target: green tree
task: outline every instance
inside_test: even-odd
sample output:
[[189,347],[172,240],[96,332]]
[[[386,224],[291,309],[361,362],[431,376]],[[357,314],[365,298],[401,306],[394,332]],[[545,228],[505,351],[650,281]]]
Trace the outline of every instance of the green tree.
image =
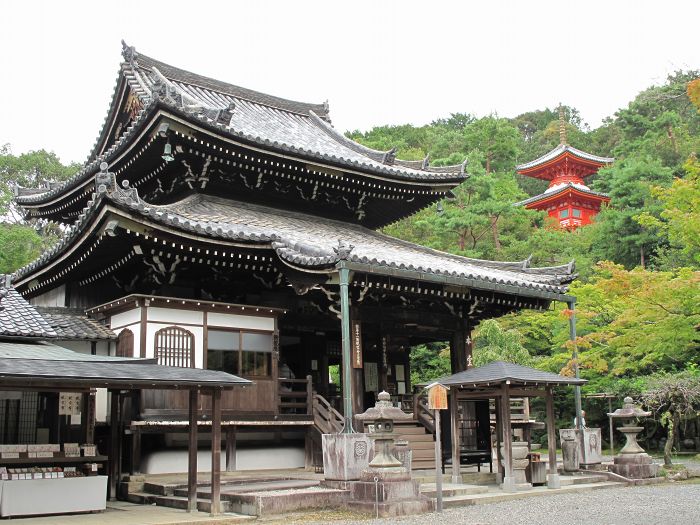
[[491,115],[477,120],[464,127],[464,134],[469,151],[479,150],[483,157],[484,167],[486,174],[490,174],[494,171],[511,171],[520,150],[521,138],[516,127],[507,119]]
[[474,366],[478,367],[496,361],[503,361],[528,366],[532,364],[533,360],[528,351],[522,344],[523,337],[516,329],[504,330],[496,319],[491,319],[482,322],[475,332],[474,340],[473,357]]
[[[30,187],[39,187],[48,183],[66,180],[75,174],[81,167],[77,164],[63,165],[55,154],[44,150],[31,151],[17,156],[12,154],[9,143],[0,148],[0,215],[4,215],[8,218],[7,214],[12,211],[10,206],[14,195],[15,186]],[[18,215],[15,213],[13,218],[17,219]]]
[[42,251],[46,246],[45,239],[40,236],[32,227],[26,225],[14,224],[0,223],[0,274],[4,274],[11,273],[38,257]]

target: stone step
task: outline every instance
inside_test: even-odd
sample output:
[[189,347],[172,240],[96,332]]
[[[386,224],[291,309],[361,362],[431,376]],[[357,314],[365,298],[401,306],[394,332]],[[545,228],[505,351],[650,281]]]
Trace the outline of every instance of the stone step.
[[[185,510],[187,509],[188,501],[188,497],[176,496],[154,496],[153,501],[156,505],[161,506]],[[211,501],[208,499],[197,498],[197,510],[201,512],[211,512]],[[221,512],[232,512],[229,502],[221,498],[220,507]]]
[[493,503],[557,494],[566,493],[576,493],[586,490],[595,490],[624,487],[626,484],[615,482],[605,482],[601,483],[583,484],[575,486],[565,486],[558,489],[548,489],[545,487],[537,487],[530,490],[520,491],[509,493],[496,489],[480,494],[473,495],[445,497],[442,505],[446,508]]
[[[486,471],[479,472],[472,472],[462,473],[461,477],[463,484],[472,485],[492,485],[496,483],[496,477],[495,473],[489,473],[487,469]],[[435,483],[435,473],[434,469],[425,469],[425,471],[414,471],[413,475],[413,479],[420,481],[421,484],[426,484]],[[442,475],[443,485],[451,483],[452,478],[450,469],[447,469],[445,474]]]
[[428,442],[418,441],[409,441],[409,448],[412,450],[430,450],[434,451],[435,446],[433,441]]
[[346,506],[349,498],[349,491],[345,490],[320,487],[310,487],[303,489],[293,489],[235,494],[230,493],[222,494],[222,500],[224,497],[231,512],[253,516],[266,516],[312,509],[341,508]]
[[583,474],[579,475],[564,475],[560,476],[560,482],[561,486],[575,485],[595,483],[605,482],[608,481],[608,477],[605,475],[596,475]]
[[[300,489],[318,486],[321,482],[318,480],[274,480],[276,481],[252,482],[245,484],[222,484],[220,490],[222,498],[232,494],[242,494],[252,492],[276,491],[283,490]],[[210,486],[206,486],[198,488],[198,497],[209,498],[211,491]],[[187,488],[175,489],[174,495],[187,497]]]
[[411,465],[411,469],[414,470],[435,469],[435,465],[434,460],[413,460]]
[[[443,497],[449,497],[471,495],[482,494],[488,492],[489,489],[487,485],[478,485],[460,484],[444,483],[442,489]],[[437,497],[436,483],[427,483],[421,485],[421,493],[428,497],[433,498]]]

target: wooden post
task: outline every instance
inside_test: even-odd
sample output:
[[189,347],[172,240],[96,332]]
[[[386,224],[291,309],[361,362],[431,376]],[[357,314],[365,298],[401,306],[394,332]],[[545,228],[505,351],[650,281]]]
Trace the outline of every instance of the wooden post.
[[306,395],[307,411],[307,415],[313,415],[313,389],[312,376],[307,374],[306,379],[307,380],[306,387]]
[[198,467],[197,463],[198,447],[198,411],[199,397],[197,388],[192,388],[189,393],[189,425],[188,448],[188,499],[187,512],[193,512],[197,511],[197,477]]
[[[459,420],[458,397],[458,388],[455,384],[450,391],[450,400],[451,432],[452,454],[452,484],[458,484],[462,482],[460,468],[460,443]],[[438,464],[435,468],[439,468]]]
[[511,416],[510,396],[508,384],[504,384],[501,407],[503,416],[503,437],[504,459],[504,476],[502,488],[506,491],[514,491],[513,467],[512,458],[512,439]]
[[[435,430],[436,434],[435,451],[436,479],[436,494],[437,498],[436,512],[442,512],[443,508],[442,493],[442,480],[443,478],[441,468],[440,468],[442,460],[441,441],[441,432],[440,409],[435,409],[434,414]],[[456,389],[456,386],[452,387]]]
[[554,410],[553,395],[551,387],[546,389],[546,418],[548,442],[549,474],[547,478],[547,482],[548,488],[560,488],[561,485],[557,467],[556,456],[556,435]]
[[464,329],[454,331],[451,343],[451,358],[452,372],[455,373],[463,371],[467,369],[466,352],[466,334]]
[[236,431],[235,426],[229,426],[226,432],[226,471],[231,472],[236,471]]
[[211,443],[211,458],[212,462],[211,469],[211,509],[210,514],[213,516],[220,514],[220,471],[221,449],[221,389],[214,389],[212,392],[212,400],[211,404],[212,408]]
[[497,468],[497,481],[500,485],[503,481],[503,468],[500,449],[501,448],[503,432],[502,409],[502,401],[500,395],[495,397],[496,432],[496,446]]
[[90,444],[95,444],[95,433],[96,411],[96,389],[91,388],[89,393],[83,394],[83,410],[81,419],[84,423],[84,435],[85,443]]
[[352,348],[350,324],[349,286],[350,276],[350,272],[345,266],[339,269],[339,286],[341,309],[341,333],[342,355],[342,370],[343,406],[344,424],[343,433],[353,433],[353,400],[352,391],[353,387],[352,370]]
[[117,390],[111,390],[110,413],[110,444],[109,467],[109,499],[112,501],[116,500],[117,494],[117,489],[120,455],[120,434],[119,430],[120,410],[120,392]]

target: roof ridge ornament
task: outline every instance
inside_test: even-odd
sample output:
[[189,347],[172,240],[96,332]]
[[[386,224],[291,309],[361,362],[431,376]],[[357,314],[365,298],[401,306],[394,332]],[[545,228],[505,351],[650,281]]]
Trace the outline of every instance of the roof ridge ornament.
[[389,151],[385,152],[382,158],[382,163],[389,165],[393,165],[396,159],[397,148],[396,147],[392,147]]
[[122,55],[125,60],[132,66],[136,66],[136,51],[134,46],[129,46],[122,38],[121,42],[122,46]]
[[468,164],[468,158],[465,158],[463,162],[460,165],[460,175],[464,175],[466,173],[466,169]]
[[11,284],[12,274],[6,274],[0,277],[0,311],[2,311],[6,308],[1,304],[3,299],[9,294],[12,285]]
[[115,200],[128,204],[137,204],[141,202],[138,191],[135,187],[130,187],[129,180],[123,180],[121,184],[122,188],[117,184],[116,177],[114,173],[108,171],[109,166],[108,163],[103,161],[100,165],[100,170],[95,177],[95,187],[97,195],[105,195]]
[[338,246],[334,247],[333,248],[338,260],[348,260],[350,256],[352,251],[354,250],[355,246],[340,239],[338,241]]
[[426,170],[429,168],[430,162],[430,154],[428,153],[425,157],[422,162],[421,167],[422,170]]

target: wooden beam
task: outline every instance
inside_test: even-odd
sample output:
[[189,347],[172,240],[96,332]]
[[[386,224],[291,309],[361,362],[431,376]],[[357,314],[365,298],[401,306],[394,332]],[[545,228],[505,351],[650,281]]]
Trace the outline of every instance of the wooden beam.
[[119,430],[120,410],[120,394],[118,390],[111,390],[110,411],[110,443],[109,466],[109,497],[111,501],[116,500],[120,454],[120,434]]
[[197,463],[198,447],[198,414],[199,394],[197,389],[191,389],[189,393],[189,410],[188,455],[188,499],[187,512],[193,512],[197,511],[197,475],[198,467]]
[[221,450],[221,389],[213,389],[211,403],[212,411],[211,449],[211,458],[212,462],[211,469],[211,515],[215,516],[221,514],[220,497],[220,472]]
[[502,403],[501,397],[497,396],[495,399],[496,430],[496,445],[497,467],[497,483],[502,483],[503,475],[501,453],[502,435],[503,437],[502,413],[501,409]]
[[140,344],[139,353],[141,358],[146,358],[147,335],[148,317],[147,313],[148,303],[148,299],[144,299],[141,305],[140,330]]
[[502,400],[501,407],[503,416],[503,437],[504,459],[504,479],[503,484],[505,490],[514,490],[513,483],[514,483],[513,474],[512,451],[512,437],[511,418],[510,395],[508,385],[504,385],[504,392],[502,396]]
[[[461,483],[460,460],[460,448],[459,415],[457,389],[458,388],[454,387],[450,390],[450,406],[451,428],[452,458],[452,483],[454,484]],[[437,464],[435,468],[440,468]]]
[[557,466],[556,453],[556,432],[555,425],[556,423],[554,411],[553,393],[551,388],[548,388],[546,395],[546,418],[548,442],[549,474],[547,482],[549,488],[560,488],[560,483]]
[[235,426],[227,427],[226,436],[226,449],[225,453],[226,457],[226,471],[231,472],[236,471],[236,451],[237,447],[236,438],[236,430]]

